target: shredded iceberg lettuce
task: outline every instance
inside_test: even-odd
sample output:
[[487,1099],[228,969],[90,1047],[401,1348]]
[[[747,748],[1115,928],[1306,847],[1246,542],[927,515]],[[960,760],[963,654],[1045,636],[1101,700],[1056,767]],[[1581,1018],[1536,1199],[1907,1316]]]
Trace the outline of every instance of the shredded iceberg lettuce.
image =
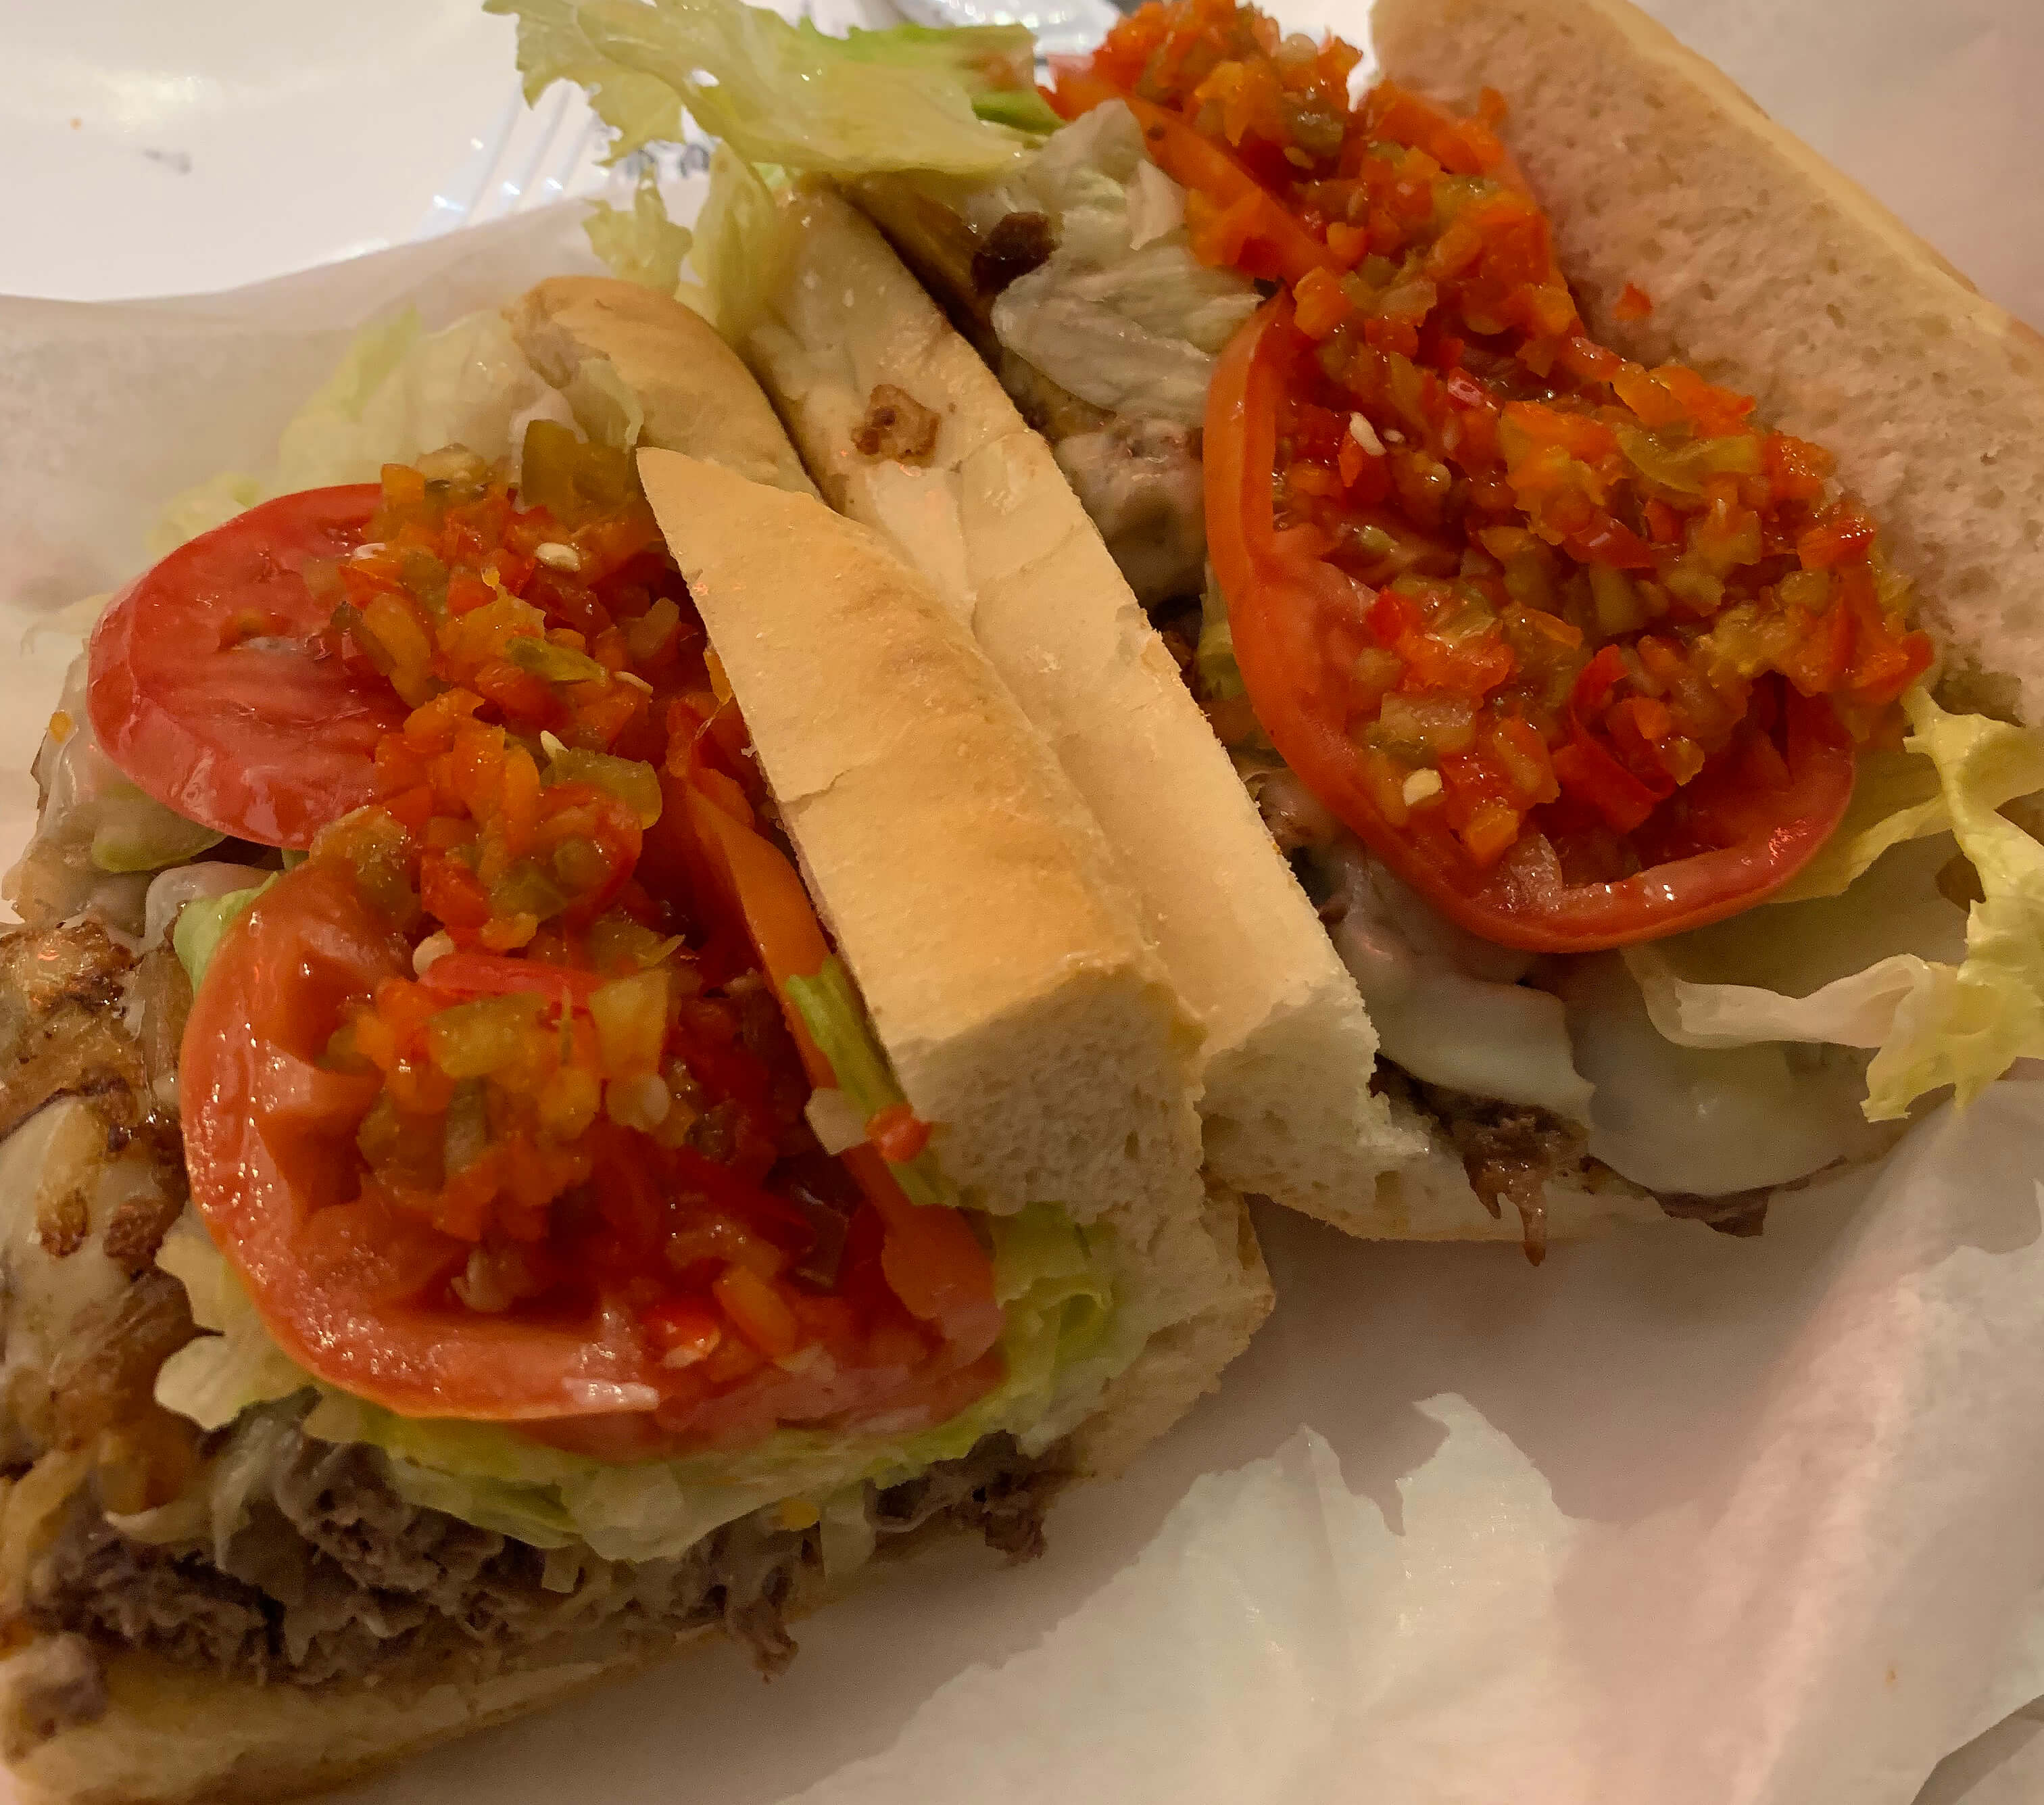
[[966,1453],[986,1435],[1006,1430],[1032,1453],[1049,1445],[1092,1411],[1105,1384],[1135,1358],[1147,1329],[1117,1299],[1118,1249],[1110,1230],[1077,1226],[1056,1207],[1040,1205],[991,1223],[996,1292],[1005,1309],[1005,1376],[993,1391],[943,1424],[902,1436],[781,1429],[753,1448],[630,1466],[613,1465],[546,1448],[492,1424],[402,1418],[321,1385],[276,1348],[234,1273],[194,1217],[186,1216],[167,1239],[159,1262],[186,1284],[204,1335],[171,1357],[159,1375],[158,1401],[210,1429],[259,1407],[309,1391],[317,1398],[303,1426],[318,1439],[371,1444],[390,1457],[394,1484],[409,1499],[546,1548],[580,1538],[605,1558],[637,1561],[677,1555],[718,1526],[777,1500],[808,1496],[820,1506],[848,1484],[893,1483]]
[[1183,222],[1182,194],[1145,156],[1141,129],[1130,110],[1118,102],[1097,107],[1058,132],[1020,171],[1011,183],[1049,215],[1056,229],[1057,247],[1047,261],[1009,284],[993,306],[992,323],[999,341],[1071,394],[1114,411],[1200,425],[1217,354],[1260,302],[1254,284],[1235,271],[1207,267],[1193,257]]
[[936,29],[907,25],[832,37],[807,21],[791,23],[769,9],[719,0],[488,0],[485,9],[518,20],[518,58],[529,100],[559,79],[584,87],[597,114],[620,133],[613,155],[680,136],[684,108],[700,127],[753,162],[847,175],[874,170],[925,169],[967,175],[991,175],[1010,166],[1035,134],[1056,124],[1033,87],[1033,40],[1019,25]]
[[729,341],[740,344],[766,310],[765,298],[775,287],[774,260],[778,254],[776,208],[772,189],[765,178],[727,145],[720,145],[712,156],[709,191],[699,216],[692,262],[701,279],[701,310]]
[[[1657,1029],[1671,1042],[1700,1049],[1769,1042],[1824,1044],[1873,1050],[1864,1108],[1872,1121],[1900,1118],[1919,1098],[1949,1086],[1966,1100],[2023,1057],[2044,1056],[2044,845],[1999,812],[2004,803],[2044,788],[2044,745],[2034,734],[1982,715],[1947,714],[1919,687],[1904,702],[1915,730],[1904,752],[1869,760],[1864,797],[1820,859],[1827,868],[1795,887],[1788,899],[1673,940],[1626,950]],[[1965,914],[1940,892],[1938,879],[1955,845],[1975,870],[1984,896]]]
[[196,991],[220,943],[230,926],[275,880],[274,876],[257,885],[213,897],[195,898],[183,906],[172,929],[172,946]]
[[579,422],[571,398],[549,386],[523,356],[501,314],[487,309],[463,317],[436,333],[425,333],[416,311],[409,309],[360,330],[332,376],[310,396],[282,431],[275,468],[264,476],[234,471],[214,477],[173,499],[149,537],[151,554],[157,557],[267,498],[309,488],[376,479],[383,463],[409,461],[449,445],[460,444],[489,460],[514,455],[532,419],[544,418],[573,428]]
[[649,173],[641,176],[628,210],[599,201],[583,225],[593,251],[615,276],[672,295],[680,285],[682,268],[694,242],[690,230],[670,221],[654,177]]

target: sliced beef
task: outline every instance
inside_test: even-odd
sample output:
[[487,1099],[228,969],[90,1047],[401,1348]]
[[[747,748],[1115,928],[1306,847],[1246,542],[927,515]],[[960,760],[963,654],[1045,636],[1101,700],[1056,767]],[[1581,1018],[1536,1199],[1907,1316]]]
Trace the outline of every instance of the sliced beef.
[[976,298],[985,304],[997,298],[1011,283],[1046,263],[1056,247],[1055,233],[1048,217],[1039,211],[1005,214],[984,236],[971,255],[968,270]]
[[[87,1493],[79,1493],[52,1543],[29,1571],[26,1620],[40,1630],[86,1637],[98,1646],[142,1646],[180,1663],[264,1682],[308,1685],[412,1673],[486,1672],[536,1648],[571,1642],[617,1649],[717,1623],[747,1648],[763,1673],[778,1672],[796,1652],[787,1624],[822,1578],[820,1530],[785,1528],[767,1511],[722,1526],[678,1558],[630,1563],[605,1561],[583,1547],[546,1551],[403,1500],[375,1450],[307,1439],[288,1417],[272,1414],[264,1430],[275,1444],[268,1470],[223,1549],[202,1541],[159,1545],[121,1535]],[[901,1545],[938,1523],[977,1532],[1013,1559],[1041,1552],[1043,1511],[1067,1472],[1059,1458],[1025,1457],[1008,1437],[991,1437],[966,1457],[870,1497],[868,1513],[879,1545]]]
[[1032,1461],[1022,1454],[1010,1436],[1001,1435],[987,1438],[964,1458],[934,1468],[928,1473],[879,1494],[872,1514],[875,1529],[882,1537],[901,1537],[936,1524],[980,1535],[989,1545],[1016,1561],[1034,1559],[1044,1551],[1043,1518],[1055,1495],[1070,1478],[1070,1468],[1054,1457]]
[[1526,1257],[1535,1265],[1543,1260],[1546,1245],[1545,1186],[1558,1173],[1580,1172],[1585,1165],[1586,1134],[1580,1126],[1542,1109],[1485,1099],[1420,1081],[1380,1056],[1374,1088],[1400,1094],[1436,1121],[1458,1153],[1472,1187],[1493,1218],[1500,1217],[1501,1203],[1509,1200],[1520,1214]]
[[[1546,1245],[1545,1184],[1561,1174],[1596,1183],[1613,1180],[1617,1175],[1586,1153],[1586,1135],[1580,1126],[1541,1109],[1483,1099],[1420,1081],[1380,1056],[1372,1088],[1403,1096],[1435,1120],[1461,1156],[1472,1187],[1495,1218],[1508,1200],[1520,1212],[1527,1257],[1535,1265],[1543,1260]],[[1721,1233],[1742,1238],[1762,1233],[1772,1191],[1761,1189],[1716,1196],[1657,1192],[1654,1201],[1671,1217],[1701,1222]]]
[[1723,1233],[1741,1238],[1756,1237],[1763,1233],[1769,1202],[1775,1191],[1762,1188],[1716,1195],[1685,1194],[1662,1195],[1658,1199],[1664,1211],[1677,1218],[1700,1221]]
[[1580,1126],[1537,1107],[1471,1098],[1452,1092],[1454,1104],[1442,1111],[1443,1122],[1478,1199],[1495,1218],[1500,1214],[1500,1201],[1508,1199],[1520,1214],[1526,1257],[1535,1265],[1543,1261],[1546,1247],[1545,1185],[1550,1175],[1581,1160],[1586,1138]]

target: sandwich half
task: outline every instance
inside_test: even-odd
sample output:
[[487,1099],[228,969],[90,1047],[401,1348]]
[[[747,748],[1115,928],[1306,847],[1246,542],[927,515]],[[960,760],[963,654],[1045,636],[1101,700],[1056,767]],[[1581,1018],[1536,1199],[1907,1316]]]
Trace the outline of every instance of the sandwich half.
[[728,1634],[770,1674],[795,1653],[788,1626],[878,1558],[962,1530],[1015,1557],[1040,1549],[1043,1510],[1070,1479],[1113,1470],[1209,1387],[1270,1307],[1268,1282],[1237,1195],[1203,1176],[1189,1084],[1196,1035],[1072,787],[940,598],[878,537],[823,506],[743,366],[694,314],[643,288],[563,279],[402,350],[363,411],[390,441],[334,460],[328,487],[273,497],[184,545],[109,606],[38,756],[43,818],[9,886],[25,925],[0,940],[0,1251],[6,1280],[0,1745],[24,1796],[79,1802],[259,1799],[309,1790]]
[[[825,492],[893,537],[951,599],[1106,826],[1181,990],[1213,1025],[1202,1096],[1210,1156],[1239,1181],[1366,1235],[1547,1237],[1669,1212],[1750,1233],[1780,1191],[1883,1153],[1912,1114],[2044,1049],[2044,852],[2021,823],[2044,779],[2031,653],[2039,405],[2035,354],[2020,329],[1623,0],[1483,0],[1377,9],[1383,82],[1352,94],[1358,52],[1229,0],[1152,0],[1037,94],[1001,78],[986,33],[826,40],[715,0],[621,21],[614,9],[519,0],[529,79],[628,68],[725,137],[696,254],[720,325],[759,374]],[[889,60],[951,123],[859,109],[851,71]]]

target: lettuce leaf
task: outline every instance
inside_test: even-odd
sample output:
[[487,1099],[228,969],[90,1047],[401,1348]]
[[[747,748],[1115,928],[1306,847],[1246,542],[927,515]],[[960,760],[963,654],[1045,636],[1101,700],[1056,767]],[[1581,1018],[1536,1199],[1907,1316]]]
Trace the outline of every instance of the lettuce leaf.
[[770,1503],[803,1496],[822,1507],[847,1485],[894,1483],[970,1450],[984,1436],[1005,1430],[1032,1453],[1048,1445],[1092,1411],[1105,1384],[1135,1357],[1146,1330],[1117,1305],[1118,1247],[1110,1230],[1078,1226],[1055,1206],[1039,1205],[991,1224],[997,1296],[1004,1305],[1005,1374],[999,1387],[943,1424],[905,1436],[782,1429],[755,1447],[621,1468],[544,1447],[493,1424],[402,1418],[323,1385],[291,1362],[268,1337],[247,1293],[195,1218],[187,1214],[167,1239],[160,1262],[185,1284],[204,1334],[167,1360],[158,1380],[158,1401],[210,1429],[264,1405],[309,1391],[317,1400],[303,1421],[306,1433],[324,1440],[369,1443],[390,1457],[394,1482],[407,1499],[546,1548],[581,1539],[605,1558],[636,1561],[676,1556],[714,1528]]
[[196,992],[216,950],[230,926],[275,880],[274,876],[259,885],[209,898],[196,898],[184,906],[172,930],[172,945]]
[[709,191],[699,215],[693,262],[701,279],[705,312],[728,341],[741,344],[766,310],[765,296],[774,289],[774,261],[780,254],[776,204],[770,183],[728,145],[719,145],[711,157]]
[[151,560],[156,561],[190,540],[235,517],[273,493],[259,478],[246,471],[223,471],[179,494],[169,502],[145,535],[145,548]]
[[684,108],[700,127],[752,162],[842,175],[881,170],[926,169],[966,175],[992,175],[1009,167],[1047,121],[1033,87],[1033,40],[1019,25],[936,29],[908,25],[830,37],[807,20],[793,25],[770,10],[716,0],[486,0],[486,10],[517,18],[520,65],[529,100],[561,79],[584,87],[597,114],[620,133],[613,157],[655,141],[679,137]]
[[1195,660],[1202,687],[1209,696],[1221,700],[1232,699],[1247,693],[1234,649],[1231,626],[1227,599],[1210,563],[1207,567],[1201,598],[1201,625],[1195,650]]
[[[864,1122],[883,1110],[907,1101],[843,962],[833,954],[814,978],[790,978],[786,988],[813,1041],[831,1064],[839,1088],[848,1098]],[[936,1152],[931,1150],[906,1163],[889,1162],[889,1168],[905,1195],[917,1203],[955,1207],[959,1199],[940,1171]]]
[[682,281],[681,269],[691,249],[693,233],[670,219],[654,176],[642,175],[628,211],[599,201],[583,225],[594,252],[619,278],[673,295]]
[[1901,1115],[1915,1099],[1950,1083],[1961,1103],[1968,1102],[2020,1058],[2044,1056],[2044,845],[1998,811],[2006,802],[2044,788],[2044,744],[2035,734],[1983,715],[1947,714],[1920,688],[1904,699],[1915,733],[1911,741],[1936,764],[1956,839],[1977,876],[1983,897],[1969,910],[1965,958],[1950,981],[1899,1018],[1869,1068],[1867,1114],[1876,1121]]
[[[1862,799],[1820,858],[1828,868],[1779,902],[1685,936],[1624,951],[1660,1033],[1678,1045],[1717,1049],[1771,1041],[1873,1049],[1864,1113],[1874,1122],[1901,1118],[1919,1097],[1949,1086],[1967,1100],[2020,1058],[2044,1055],[2044,846],[1998,810],[2008,802],[2044,788],[2044,742],[2025,730],[1981,715],[1947,714],[1920,687],[1904,699],[1915,731],[1903,752],[1871,759]],[[1973,865],[1984,897],[1965,914],[1940,893],[1938,876],[1956,849]],[[1936,794],[1924,793],[1923,773],[1935,778]]]
[[1845,818],[1813,860],[1788,884],[1769,899],[1771,904],[1785,904],[1841,895],[1888,850],[1914,839],[1948,832],[1951,824],[1938,768],[1920,747],[1869,751],[1858,760],[1853,792]]
[[101,799],[90,847],[90,856],[95,868],[110,873],[154,872],[191,861],[225,836],[189,821],[126,781],[110,783]]
[[188,1210],[173,1226],[159,1251],[157,1264],[184,1284],[194,1321],[206,1333],[169,1357],[159,1370],[155,1393],[160,1404],[209,1430],[222,1427],[253,1407],[294,1396],[313,1383],[272,1341],[252,1299],[194,1213]]
[[151,555],[158,556],[264,498],[306,488],[375,479],[386,461],[408,462],[448,445],[460,444],[489,460],[515,455],[530,420],[544,418],[573,427],[578,418],[570,398],[549,386],[524,358],[501,314],[488,309],[461,318],[436,333],[425,333],[416,311],[409,309],[361,329],[335,372],[301,407],[282,432],[275,468],[263,476],[236,472],[217,476],[173,499],[149,538]]
[[1097,107],[1056,133],[1018,175],[1012,184],[1054,221],[1058,245],[1047,260],[1010,283],[994,304],[991,321],[999,341],[1071,393],[1108,410],[1200,425],[1217,354],[1261,300],[1254,283],[1234,271],[1206,267],[1192,255],[1179,191],[1145,155],[1141,128],[1130,110],[1119,102]]

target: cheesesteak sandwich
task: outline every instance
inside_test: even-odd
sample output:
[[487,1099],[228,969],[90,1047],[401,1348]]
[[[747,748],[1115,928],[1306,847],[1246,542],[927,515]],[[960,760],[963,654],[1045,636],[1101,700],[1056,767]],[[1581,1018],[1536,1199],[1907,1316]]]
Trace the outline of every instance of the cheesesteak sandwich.
[[5,1278],[0,1738],[29,1795],[77,1802],[258,1799],[308,1788],[646,1664],[721,1629],[770,1674],[794,1653],[788,1625],[874,1558],[961,1530],[1016,1557],[1038,1551],[1044,1507],[1070,1479],[1116,1468],[1209,1387],[1270,1306],[1261,1259],[1235,1195],[1203,1179],[1188,1079],[1194,1035],[1072,787],[941,600],[873,533],[823,506],[743,367],[695,314],[643,287],[571,278],[427,337],[410,321],[376,328],[285,435],[290,487],[190,538],[106,607],[38,756],[41,821],[8,887],[25,924],[0,939],[0,1253]]
[[2030,594],[2039,576],[2037,359],[2012,323],[1623,0],[1383,0],[1374,17],[1385,80],[1351,98],[1355,49],[1294,34],[1236,0],[1151,0],[1087,57],[1055,60],[1045,121],[964,33],[947,59],[916,33],[890,53],[947,102],[947,125],[791,102],[820,67],[885,58],[889,33],[855,34],[843,49],[713,0],[509,0],[530,80],[582,79],[628,133],[707,106],[727,143],[694,252],[720,325],[763,380],[825,494],[893,539],[953,602],[1105,826],[1177,983],[1209,1029],[1203,1104],[1210,1159],[1235,1181],[1369,1235],[1548,1235],[1666,1210],[1750,1233],[1779,1188],[1882,1153],[1912,1113],[2044,1051],[2044,851],[2008,810],[2044,786]]

